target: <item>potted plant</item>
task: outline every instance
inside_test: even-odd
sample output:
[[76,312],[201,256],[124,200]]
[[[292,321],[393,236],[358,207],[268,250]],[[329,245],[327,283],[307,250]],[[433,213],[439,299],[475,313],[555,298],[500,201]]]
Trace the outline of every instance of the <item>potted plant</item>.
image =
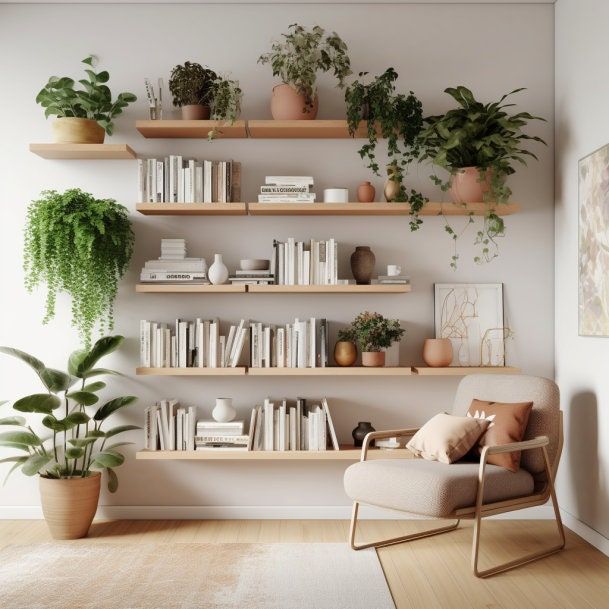
[[423,112],[421,103],[412,91],[407,95],[396,92],[397,73],[391,66],[380,75],[369,80],[367,72],[359,72],[359,78],[346,88],[345,95],[347,123],[350,134],[354,136],[360,126],[361,120],[365,120],[367,141],[359,150],[359,154],[376,176],[381,174],[376,154],[379,136],[386,140],[389,163],[387,167],[388,178],[384,191],[387,202],[409,202],[411,207],[411,230],[417,230],[422,222],[418,215],[426,201],[422,194],[412,189],[408,193],[403,183],[404,173],[409,165],[419,157],[418,137],[423,126]]
[[289,26],[287,34],[282,34],[283,40],[272,44],[271,51],[259,57],[258,63],[271,64],[273,75],[280,78],[283,84],[274,86],[271,101],[271,113],[275,120],[315,119],[318,111],[318,102],[316,80],[318,72],[332,72],[337,79],[339,88],[343,88],[345,79],[351,72],[346,43],[334,32],[327,35],[324,29],[318,26],[308,29],[295,23]]
[[[231,125],[238,119],[241,113],[241,109],[242,91],[237,80],[234,80],[220,76],[218,76],[213,84],[211,103],[211,119],[224,121]],[[212,141],[219,131],[219,129],[215,128],[209,132],[209,139]]]
[[204,120],[210,118],[210,107],[213,96],[214,84],[218,77],[214,71],[199,64],[187,61],[182,65],[178,65],[173,68],[169,81],[169,88],[172,95],[174,105],[181,108],[183,120]]
[[336,344],[334,350],[334,359],[337,365],[343,367],[353,366],[357,358],[356,337],[352,327],[347,327],[347,328],[339,330]]
[[[106,387],[105,382],[91,379],[117,372],[96,367],[99,360],[116,349],[123,341],[123,336],[107,336],[97,341],[90,350],[78,350],[69,357],[67,372],[46,367],[42,361],[22,351],[7,347],[0,347],[0,352],[20,359],[34,369],[46,392],[28,395],[14,402],[12,408],[19,414],[0,418],[0,425],[15,428],[0,434],[0,446],[13,448],[20,453],[0,460],[13,465],[9,473],[19,468],[27,476],[38,475],[43,513],[54,539],[76,539],[86,535],[97,509],[100,490],[101,469],[107,472],[109,491],[113,493],[118,489],[118,479],[114,469],[124,463],[124,457],[117,449],[131,442],[115,442],[116,437],[124,432],[141,428],[134,425],[106,426],[112,414],[136,401],[134,396],[117,397],[98,406],[98,392]],[[41,423],[51,435],[37,433],[21,413],[32,413],[43,415]],[[95,405],[95,413],[90,410]]]
[[118,283],[126,271],[133,251],[134,237],[127,210],[112,199],[98,199],[78,189],[71,189],[63,193],[44,191],[40,199],[33,201],[28,208],[25,232],[24,255],[25,283],[29,292],[44,281],[47,285],[46,312],[43,323],[47,322],[54,317],[57,292],[65,291],[72,297],[72,323],[76,327],[86,347],[90,347],[92,331],[98,322],[102,332],[113,328],[113,302],[117,293]]
[[354,337],[357,342],[362,354],[362,365],[369,367],[381,367],[385,365],[385,352],[382,350],[388,348],[396,341],[400,341],[405,331],[400,326],[399,320],[392,320],[384,318],[381,314],[366,311],[359,314],[351,324],[350,331],[350,336]]
[[96,62],[95,56],[88,56],[81,62],[88,66],[85,70],[87,78],[78,81],[83,88],[76,88],[73,78],[52,76],[36,98],[36,102],[45,108],[45,117],[53,116],[57,117],[53,123],[54,138],[57,143],[103,143],[106,134],[112,135],[114,126],[113,119],[122,113],[123,109],[137,99],[133,93],[121,92],[113,102],[110,90],[107,85],[109,75],[108,71],[95,72],[92,68]]

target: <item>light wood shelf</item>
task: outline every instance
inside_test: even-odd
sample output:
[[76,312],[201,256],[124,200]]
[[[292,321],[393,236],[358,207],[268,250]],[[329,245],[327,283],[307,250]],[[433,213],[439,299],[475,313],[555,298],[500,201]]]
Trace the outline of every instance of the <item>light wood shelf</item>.
[[242,120],[235,121],[232,125],[224,121],[208,120],[138,120],[136,123],[136,129],[146,138],[197,138],[202,139],[207,138],[210,131],[216,128],[215,138],[247,138],[246,121]]
[[29,144],[30,151],[45,159],[64,159],[69,160],[86,159],[109,160],[135,159],[137,154],[126,144],[67,144],[47,143]]
[[421,376],[464,376],[472,374],[516,374],[520,373],[520,368],[506,366],[502,367],[497,366],[471,367],[419,367],[417,366],[413,368],[413,374]]
[[376,293],[385,294],[406,293],[411,292],[411,286],[408,284],[378,284],[362,285],[351,284],[347,285],[248,285],[246,290],[250,293],[258,293],[307,294],[336,293],[340,294],[345,293],[360,294],[365,293],[369,294]]
[[[247,125],[248,137],[258,139],[343,139],[352,138],[349,132],[346,120],[248,120]],[[354,136],[356,138],[366,138],[366,124],[362,121]]]
[[396,377],[409,376],[413,374],[410,366],[402,367],[366,367],[360,366],[346,367],[330,366],[332,367],[302,368],[255,368],[249,367],[246,375],[253,376],[346,376],[351,377],[355,376]]
[[148,376],[242,376],[246,374],[246,367],[205,368],[192,367],[184,368],[151,368],[139,367],[135,369],[137,375]]
[[246,293],[246,286],[242,285],[232,285],[228,284],[224,285],[196,284],[168,284],[146,283],[140,283],[136,285],[136,292],[141,293],[159,293],[163,294],[172,293],[203,293],[207,294],[230,293]]
[[246,203],[136,203],[136,210],[140,213],[146,215],[185,216],[221,216],[236,215],[243,216],[247,214]]

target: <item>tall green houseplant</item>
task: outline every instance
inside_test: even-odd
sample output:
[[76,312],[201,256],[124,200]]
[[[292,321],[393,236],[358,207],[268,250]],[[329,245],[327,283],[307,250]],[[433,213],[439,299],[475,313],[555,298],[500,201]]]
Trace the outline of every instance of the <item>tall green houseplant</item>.
[[47,286],[46,309],[43,323],[47,323],[55,314],[57,294],[64,291],[71,296],[72,323],[76,328],[86,347],[90,346],[93,332],[97,324],[102,333],[113,328],[113,303],[116,297],[119,281],[126,272],[133,252],[134,236],[126,208],[111,199],[98,199],[78,189],[71,189],[61,193],[52,190],[43,192],[41,198],[32,202],[28,209],[24,245],[25,285],[30,292],[43,282]]

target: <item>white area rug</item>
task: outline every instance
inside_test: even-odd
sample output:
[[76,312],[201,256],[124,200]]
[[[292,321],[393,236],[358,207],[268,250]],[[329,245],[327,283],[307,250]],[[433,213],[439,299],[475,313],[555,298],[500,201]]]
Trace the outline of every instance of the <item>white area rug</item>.
[[300,544],[145,544],[89,543],[85,542],[65,542],[7,547],[0,552],[0,607],[15,609],[352,609],[395,609],[380,563],[373,549],[354,552],[345,544],[320,543]]

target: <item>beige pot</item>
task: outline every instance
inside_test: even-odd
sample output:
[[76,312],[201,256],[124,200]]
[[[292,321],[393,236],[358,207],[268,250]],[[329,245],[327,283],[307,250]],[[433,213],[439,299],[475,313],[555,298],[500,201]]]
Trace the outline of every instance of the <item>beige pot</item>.
[[451,364],[453,356],[453,350],[451,341],[447,338],[442,338],[438,339],[425,339],[423,349],[423,359],[426,364],[431,367],[445,367]]
[[383,367],[385,364],[385,352],[382,351],[378,352],[362,352],[362,365],[366,367]]
[[56,143],[70,143],[99,144],[103,143],[105,138],[105,131],[95,120],[82,118],[66,117],[54,119],[52,125],[54,137]]
[[490,191],[491,183],[491,170],[481,170],[476,167],[467,167],[458,170],[452,175],[451,180],[450,192],[451,198],[454,203],[471,203],[484,202],[486,194]]
[[185,105],[181,107],[182,119],[185,120],[208,120],[210,117],[210,108],[211,107],[199,104],[192,105]]
[[352,366],[355,362],[357,358],[357,350],[355,344],[349,341],[339,341],[335,344],[334,353],[334,358],[337,365],[343,367]]
[[97,471],[85,478],[52,479],[39,476],[39,486],[43,513],[53,538],[58,540],[75,539],[85,537],[96,513],[99,498],[101,474]]
[[289,85],[285,84],[274,86],[272,93],[271,102],[271,113],[274,120],[315,120],[318,110],[318,99],[317,94],[313,100],[313,107],[307,110],[305,108],[305,97],[299,93]]

